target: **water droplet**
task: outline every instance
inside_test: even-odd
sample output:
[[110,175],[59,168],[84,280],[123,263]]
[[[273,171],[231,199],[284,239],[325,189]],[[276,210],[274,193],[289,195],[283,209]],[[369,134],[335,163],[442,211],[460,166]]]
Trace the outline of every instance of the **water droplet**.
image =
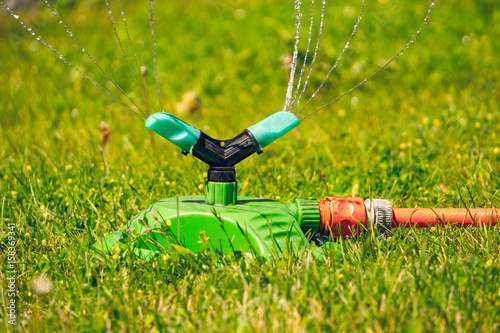
[[17,21],[19,19],[19,15],[12,14],[12,15]]

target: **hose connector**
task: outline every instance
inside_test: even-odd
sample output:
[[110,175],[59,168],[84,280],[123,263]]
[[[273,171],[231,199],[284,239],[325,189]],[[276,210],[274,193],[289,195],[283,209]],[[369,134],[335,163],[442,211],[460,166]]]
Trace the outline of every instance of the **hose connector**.
[[385,199],[366,199],[365,202],[366,209],[368,216],[368,220],[370,224],[383,230],[392,228],[393,222],[393,210],[392,205],[390,201]]
[[326,197],[325,199],[318,201],[318,203],[320,210],[320,220],[319,233],[323,235],[335,237],[355,235],[361,231],[366,224],[366,219],[367,215],[363,198],[346,197],[348,198],[340,198]]

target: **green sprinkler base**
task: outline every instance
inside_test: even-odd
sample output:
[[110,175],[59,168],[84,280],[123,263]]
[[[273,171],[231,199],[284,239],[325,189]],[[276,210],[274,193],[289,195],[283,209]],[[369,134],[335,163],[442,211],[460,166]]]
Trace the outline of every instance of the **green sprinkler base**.
[[301,228],[301,223],[308,227],[312,219],[319,218],[319,210],[316,200],[301,199],[289,204],[285,204],[266,199],[247,197],[238,197],[236,204],[224,206],[206,205],[204,196],[186,196],[160,200],[137,215],[123,229],[107,235],[93,245],[100,251],[113,251],[113,248],[129,249],[139,258],[145,260],[153,260],[160,255],[172,253],[172,248],[184,247],[195,253],[202,251],[207,247],[227,253],[238,251],[264,257],[280,256],[284,253],[300,250],[312,246],[319,257],[325,252],[321,247],[317,247],[310,242],[310,231],[306,236]]
[[226,253],[239,252],[265,257],[278,257],[284,254],[298,251],[313,246],[318,256],[322,255],[325,249],[312,245],[311,239],[317,234],[320,223],[320,212],[318,202],[313,199],[298,199],[293,203],[285,204],[266,199],[238,196],[235,165],[255,153],[262,154],[262,149],[295,128],[300,122],[296,116],[288,112],[278,112],[250,127],[228,141],[214,139],[170,114],[162,112],[152,115],[146,122],[146,127],[154,131],[181,148],[184,154],[191,154],[209,165],[205,190],[205,196],[188,196],[164,199],[155,203],[140,213],[129,222],[125,228],[107,235],[97,242],[94,247],[102,251],[112,251],[116,248],[132,251],[137,257],[146,260],[152,260],[162,254],[168,254],[181,247],[197,253],[208,248]]

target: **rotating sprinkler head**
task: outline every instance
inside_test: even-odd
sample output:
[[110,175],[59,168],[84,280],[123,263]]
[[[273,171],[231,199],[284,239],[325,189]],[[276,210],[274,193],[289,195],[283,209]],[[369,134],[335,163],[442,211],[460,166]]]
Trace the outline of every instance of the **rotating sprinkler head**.
[[236,189],[236,176],[235,165],[255,153],[261,154],[264,148],[289,132],[300,124],[299,119],[291,113],[280,111],[249,127],[231,139],[225,140],[219,140],[212,138],[196,128],[184,122],[171,114],[163,112],[157,113],[148,118],[146,122],[146,128],[150,129],[179,147],[185,155],[190,154],[209,165],[207,187],[210,191],[206,196],[206,204],[217,204],[224,205],[236,203],[237,198]]

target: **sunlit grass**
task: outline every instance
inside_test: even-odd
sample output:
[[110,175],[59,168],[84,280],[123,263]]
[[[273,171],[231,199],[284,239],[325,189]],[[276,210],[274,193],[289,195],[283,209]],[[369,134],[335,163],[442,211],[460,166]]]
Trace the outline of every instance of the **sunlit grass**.
[[[500,240],[498,229],[471,229],[397,230],[340,240],[344,256],[320,262],[307,253],[273,260],[199,253],[189,260],[181,255],[166,256],[154,263],[146,263],[120,251],[101,257],[90,246],[100,237],[123,226],[147,204],[176,195],[202,194],[207,167],[158,137],[153,141],[141,122],[24,33],[15,21],[5,15],[0,18],[0,181],[2,240],[5,244],[7,222],[16,222],[18,270],[18,330],[119,330],[142,331],[252,331],[498,331]],[[430,25],[408,52],[381,74],[356,92],[301,124],[295,131],[238,166],[239,194],[288,202],[298,197],[351,196],[376,197],[392,200],[396,207],[500,207],[499,179],[500,145],[500,117],[498,93],[500,16],[494,1],[458,2],[437,3]],[[156,21],[158,62],[164,109],[170,113],[186,91],[197,90],[203,111],[185,119],[218,139],[230,138],[283,106],[287,76],[278,58],[293,51],[293,5],[291,1],[170,1],[157,4]],[[427,2],[407,3],[393,1],[368,2],[364,20],[350,50],[310,109],[321,106],[364,78],[400,50],[418,27],[426,12]],[[88,1],[75,4],[69,1],[58,11],[88,50],[135,101],[144,106],[112,33],[103,3]],[[317,87],[347,40],[358,11],[359,2],[330,2],[316,70],[310,85],[310,94]],[[61,28],[42,22],[51,15],[41,11],[20,13],[54,46],[107,87],[106,82]],[[149,3],[126,3],[129,27],[140,65],[148,66],[149,97],[155,98],[148,20]],[[45,273],[55,288],[47,295],[35,295],[29,281]],[[106,120],[112,132],[103,154],[100,123]],[[3,298],[2,315],[7,308]]]

